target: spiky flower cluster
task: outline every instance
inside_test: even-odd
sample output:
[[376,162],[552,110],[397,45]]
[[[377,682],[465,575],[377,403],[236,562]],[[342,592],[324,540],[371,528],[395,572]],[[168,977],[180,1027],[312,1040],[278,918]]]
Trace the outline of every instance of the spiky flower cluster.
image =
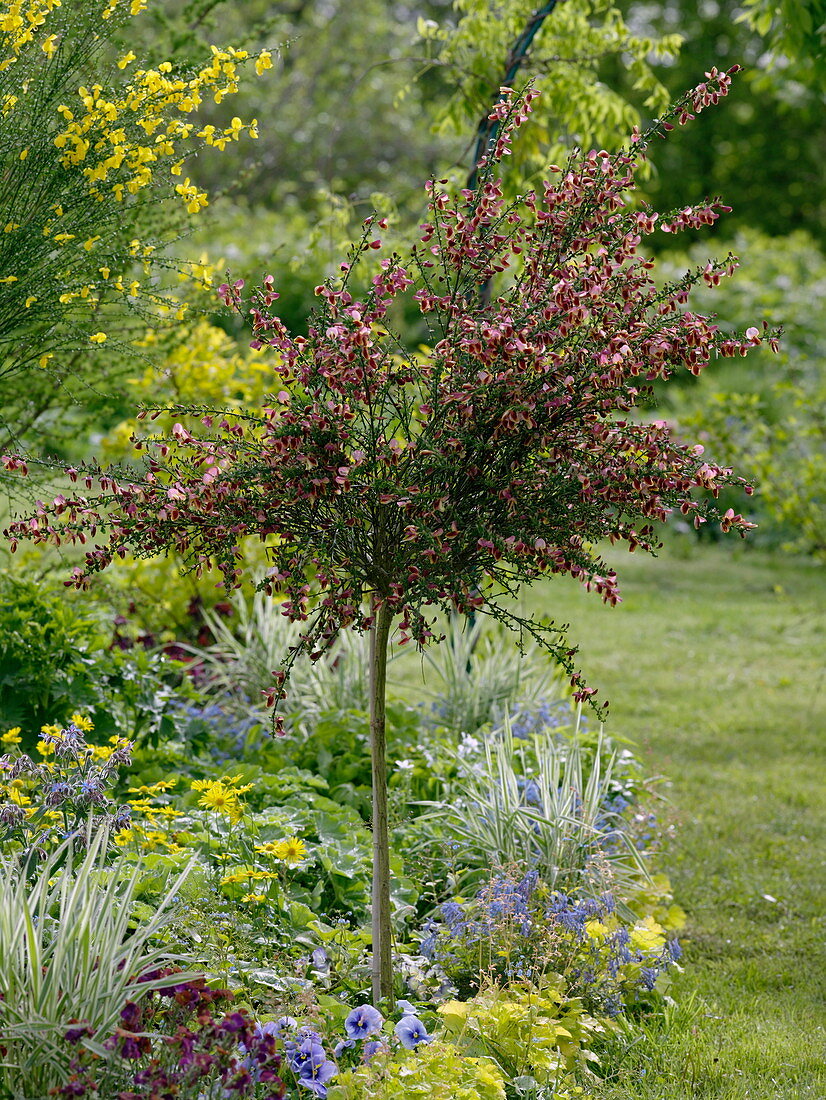
[[[742,481],[703,457],[703,448],[678,442],[664,421],[648,423],[633,414],[653,382],[682,369],[698,374],[714,356],[744,355],[762,340],[756,327],[741,336],[722,335],[713,321],[686,308],[690,286],[735,270],[729,257],[660,290],[639,247],[658,225],[670,231],[714,223],[723,207],[715,200],[665,217],[629,206],[628,195],[647,141],[685,114],[727,93],[729,75],[714,72],[652,128],[617,155],[601,151],[574,158],[539,189],[508,205],[494,171],[531,109],[532,95],[503,90],[497,147],[481,166],[478,187],[453,197],[436,181],[428,186],[430,216],[406,263],[397,254],[381,259],[365,293],[354,293],[357,262],[382,246],[370,220],[339,281],[316,288],[321,302],[306,336],[292,336],[271,309],[277,296],[270,277],[245,306],[240,282],[220,288],[227,303],[251,314],[256,346],[276,353],[273,400],[257,414],[229,416],[200,410],[204,430],[197,436],[178,422],[169,437],[137,440],[148,456],[145,477],[127,481],[99,471],[84,473],[86,485],[100,484],[97,500],[59,498],[8,529],[10,538],[60,543],[105,533],[71,581],[78,586],[129,550],[146,556],[174,548],[198,571],[216,561],[230,586],[238,584],[241,538],[252,533],[270,543],[269,590],[282,596],[284,615],[308,623],[301,647],[317,655],[347,626],[369,629],[377,607],[385,606],[399,619],[402,637],[423,644],[432,638],[432,609],[485,612],[537,634],[536,624],[515,618],[496,598],[547,573],[569,574],[613,604],[619,599],[616,574],[603,564],[596,546],[607,540],[646,550],[656,547],[653,525],[677,509],[700,525],[712,517],[743,533],[751,524],[730,509],[722,518],[699,492]],[[412,349],[388,328],[400,301],[413,297],[430,332],[430,347]],[[571,672],[580,697],[586,695],[563,637],[546,644]],[[479,287],[497,276],[502,289],[489,305],[479,304]]]

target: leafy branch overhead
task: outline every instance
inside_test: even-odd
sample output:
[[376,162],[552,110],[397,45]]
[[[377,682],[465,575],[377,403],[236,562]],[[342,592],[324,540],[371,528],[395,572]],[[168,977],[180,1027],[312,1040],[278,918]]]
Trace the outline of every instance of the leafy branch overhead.
[[[73,576],[77,587],[128,551],[147,556],[175,548],[197,572],[215,561],[232,587],[242,571],[240,540],[251,533],[268,542],[272,565],[265,586],[283,597],[283,614],[308,623],[300,647],[317,655],[348,625],[367,630],[374,620],[361,607],[365,597],[399,617],[403,640],[430,641],[435,610],[483,611],[537,635],[541,627],[515,616],[500,598],[547,573],[570,574],[612,604],[619,599],[616,575],[604,563],[596,546],[608,539],[650,551],[657,545],[653,524],[678,509],[700,525],[716,515],[724,530],[751,526],[731,509],[721,516],[694,492],[743,481],[703,458],[702,447],[677,442],[665,422],[641,423],[632,414],[652,383],[684,368],[697,375],[715,355],[743,355],[767,337],[751,326],[742,336],[721,333],[710,319],[685,308],[692,283],[715,283],[736,268],[732,259],[710,264],[659,290],[639,246],[657,227],[669,233],[713,223],[723,207],[715,200],[662,216],[625,205],[648,140],[726,95],[731,76],[714,71],[619,155],[597,152],[572,160],[539,190],[507,204],[495,170],[528,117],[537,93],[507,94],[495,111],[502,124],[494,151],[482,166],[478,188],[452,197],[436,182],[429,184],[429,219],[407,260],[395,254],[381,258],[362,298],[352,291],[358,265],[383,247],[370,220],[337,281],[317,287],[321,303],[306,337],[290,335],[272,309],[278,296],[270,278],[244,305],[239,284],[222,288],[227,303],[251,314],[255,341],[273,354],[274,393],[261,412],[241,415],[198,409],[205,430],[197,435],[178,423],[169,437],[137,440],[147,462],[145,474],[85,472],[89,489],[97,476],[102,494],[95,500],[60,497],[10,528],[11,538],[58,542],[100,537]],[[395,302],[412,296],[431,335],[428,349],[411,349],[388,325]],[[558,631],[545,641],[585,696],[568,644]],[[477,306],[478,284],[503,274],[502,289],[487,309]],[[5,466],[18,469],[23,461],[8,455]]]
[[[454,6],[461,15],[455,28],[447,29],[420,19],[419,33],[436,53],[439,65],[450,73],[454,90],[437,123],[439,133],[463,136],[487,115],[501,85],[515,84],[518,73],[530,77],[542,95],[541,105],[524,128],[513,156],[520,163],[522,178],[537,178],[550,159],[563,159],[570,148],[612,147],[639,122],[640,108],[652,114],[666,109],[672,97],[654,71],[653,63],[674,60],[683,41],[680,34],[642,35],[633,33],[618,6],[610,2],[581,3],[570,0],[519,0],[491,5],[490,0],[458,0]],[[604,81],[605,64],[614,62],[626,70],[633,97]],[[507,56],[503,56],[502,42],[512,44]]]

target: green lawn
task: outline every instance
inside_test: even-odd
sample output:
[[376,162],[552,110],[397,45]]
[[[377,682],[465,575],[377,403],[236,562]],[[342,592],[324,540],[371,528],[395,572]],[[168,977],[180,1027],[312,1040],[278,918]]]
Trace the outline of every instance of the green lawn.
[[571,583],[559,580],[533,592],[530,604],[560,621],[570,622],[588,680],[611,702],[609,730],[632,738],[651,773],[667,776],[662,817],[675,824],[660,861],[690,919],[684,940],[686,972],[678,987],[681,1000],[696,990],[702,1009],[692,1022],[679,1024],[646,1051],[634,1050],[605,1097],[783,1098],[826,1097],[826,918],[826,792],[823,733],[826,728],[826,569],[804,560],[694,544],[653,559],[617,553],[610,559],[620,574],[625,602],[613,610]]

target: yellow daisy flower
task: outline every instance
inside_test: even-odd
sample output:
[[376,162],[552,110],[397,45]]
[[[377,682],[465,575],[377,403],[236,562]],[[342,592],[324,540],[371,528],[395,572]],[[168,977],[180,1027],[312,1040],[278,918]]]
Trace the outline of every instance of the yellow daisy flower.
[[279,848],[278,857],[289,865],[294,865],[302,861],[306,854],[306,846],[301,839],[294,837],[290,837],[280,843]]
[[233,819],[240,816],[241,810],[234,791],[225,787],[218,781],[206,789],[199,800],[199,806],[225,815]]

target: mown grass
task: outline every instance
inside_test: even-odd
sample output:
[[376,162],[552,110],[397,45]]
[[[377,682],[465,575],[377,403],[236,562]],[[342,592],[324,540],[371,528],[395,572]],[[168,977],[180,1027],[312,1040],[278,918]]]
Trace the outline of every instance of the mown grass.
[[602,1100],[696,1098],[727,1100],[826,1098],[826,918],[826,793],[823,734],[826,716],[826,568],[805,560],[685,543],[654,559],[618,554],[611,559],[622,580],[624,602],[614,610],[562,579],[531,593],[532,607],[571,625],[586,676],[611,702],[608,730],[632,738],[650,773],[667,776],[661,815],[675,826],[659,859],[690,919],[684,936],[685,972],[675,990],[683,1006],[695,996],[698,1012],[676,1011],[671,1027],[661,1028],[627,1054],[615,1078],[597,1093]]

